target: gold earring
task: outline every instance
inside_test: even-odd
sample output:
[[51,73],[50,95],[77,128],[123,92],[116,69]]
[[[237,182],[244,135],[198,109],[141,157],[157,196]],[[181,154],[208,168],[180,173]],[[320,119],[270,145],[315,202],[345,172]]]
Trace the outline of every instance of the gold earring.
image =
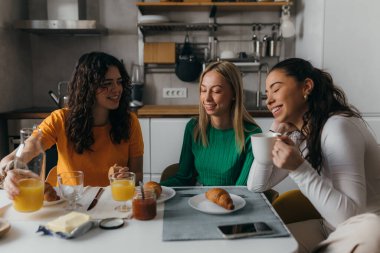
[[308,94],[306,94],[303,96],[306,101],[308,98]]

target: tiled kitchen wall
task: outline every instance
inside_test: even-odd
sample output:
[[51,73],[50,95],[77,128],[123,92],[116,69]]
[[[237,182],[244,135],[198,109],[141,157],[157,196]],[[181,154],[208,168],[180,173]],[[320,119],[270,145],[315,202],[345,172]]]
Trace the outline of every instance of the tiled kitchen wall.
[[[176,77],[174,70],[173,73],[166,74],[160,73],[151,73],[146,75],[146,82],[145,103],[154,104],[198,104],[198,82],[191,83],[183,82]],[[252,27],[248,26],[233,26],[229,27],[219,27],[217,33],[218,42],[217,49],[217,56],[224,50],[232,50],[237,56],[239,52],[245,52],[249,55],[253,53],[252,34],[253,36]],[[221,12],[217,14],[217,23],[279,23],[279,13],[275,12],[242,12],[238,13],[230,12]],[[256,104],[256,98],[255,93],[258,87],[258,81],[257,68],[254,67],[250,68],[241,68],[243,75],[243,81],[244,85],[246,106],[252,109]],[[196,23],[208,22],[208,12],[181,12],[177,13],[173,12],[165,14],[172,21]],[[168,34],[162,33],[145,37],[145,42],[175,42],[182,45],[186,32],[177,32]],[[178,88],[187,88],[189,96],[185,99],[180,98],[174,99],[162,98],[162,90],[167,87]],[[189,32],[191,43],[208,43],[208,32]],[[282,53],[280,58],[288,57],[294,55],[294,41],[291,39],[285,42],[283,46]],[[279,58],[267,57],[261,62],[266,62],[271,66],[277,62]],[[257,34],[259,37],[265,35],[271,35],[271,27],[267,27]],[[265,79],[266,74],[263,74],[261,84],[262,91],[264,91]],[[205,47],[203,44],[196,47]]]
[[30,95],[32,91],[30,49],[29,36],[12,28],[12,21],[26,14],[26,8],[24,7],[26,0],[1,0],[0,3],[0,112],[31,106],[33,102],[33,99]]
[[[57,82],[69,79],[73,70],[76,61],[83,53],[96,50],[104,51],[123,59],[129,72],[133,63],[139,63],[139,48],[138,44],[139,38],[137,28],[138,9],[135,5],[136,0],[87,0],[88,10],[88,15],[99,20],[101,24],[108,28],[108,35],[102,36],[39,35],[15,31],[25,37],[27,42],[30,37],[30,43],[26,42],[17,48],[30,54],[30,64],[26,67],[29,72],[28,87],[32,86],[33,106],[55,106],[48,94],[49,90],[57,91]],[[171,69],[171,73],[154,73],[146,74],[144,97],[144,104],[198,104],[198,90],[197,83],[188,83],[180,81]],[[236,53],[244,51],[250,54],[252,50],[252,44],[248,41],[240,43],[236,42],[221,42],[226,39],[233,39],[250,40],[252,36],[251,27],[231,27],[223,31],[218,31],[220,35],[219,52],[225,49],[232,50]],[[230,13],[218,13],[218,22],[225,23],[279,22],[279,12],[254,12]],[[192,22],[208,22],[208,12],[183,12],[177,13],[166,13],[171,21]],[[255,104],[255,98],[254,93],[257,88],[257,73],[245,73],[243,79],[247,97],[247,104],[249,108]],[[29,9],[29,18],[34,19],[46,19],[46,0],[25,0]],[[179,32],[170,34],[163,33],[152,36],[146,37],[146,41],[167,41],[183,43],[185,32]],[[172,87],[187,88],[188,97],[179,99],[169,99],[161,97],[163,87]],[[208,32],[189,33],[191,42],[200,43],[208,42]],[[286,43],[285,47],[286,56],[294,55],[294,44],[291,40]],[[273,64],[277,59],[265,59]],[[270,34],[269,27],[266,33]]]

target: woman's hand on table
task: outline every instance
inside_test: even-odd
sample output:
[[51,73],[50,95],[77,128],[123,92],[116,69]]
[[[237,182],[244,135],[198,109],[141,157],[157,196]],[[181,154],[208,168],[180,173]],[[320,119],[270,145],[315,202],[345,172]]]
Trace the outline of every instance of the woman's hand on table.
[[108,172],[108,177],[110,177],[110,175],[111,175],[118,172],[125,172],[129,171],[129,168],[127,167],[120,166],[117,164],[113,164],[115,165],[111,166]]

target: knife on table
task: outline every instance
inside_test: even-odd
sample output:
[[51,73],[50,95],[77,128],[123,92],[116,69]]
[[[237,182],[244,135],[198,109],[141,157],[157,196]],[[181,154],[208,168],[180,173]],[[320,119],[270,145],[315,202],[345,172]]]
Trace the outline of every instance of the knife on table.
[[104,191],[104,188],[100,187],[98,191],[91,203],[87,209],[87,211],[88,211],[94,208],[98,202],[99,199]]

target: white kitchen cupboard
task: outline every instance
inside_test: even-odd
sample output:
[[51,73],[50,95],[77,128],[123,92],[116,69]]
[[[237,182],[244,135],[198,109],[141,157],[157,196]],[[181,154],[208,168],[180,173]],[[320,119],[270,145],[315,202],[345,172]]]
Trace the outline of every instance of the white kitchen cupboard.
[[[140,119],[140,124],[142,124],[142,128],[144,141],[144,181],[153,180],[159,182],[162,171],[171,164],[179,162],[180,155],[182,146],[185,127],[190,119],[189,117],[187,118],[144,118]],[[281,193],[292,189],[296,189],[297,187],[291,179],[287,178],[274,188],[274,189]],[[254,118],[264,132],[268,131],[273,119],[271,118],[260,118]],[[151,174],[147,174],[149,170]]]
[[139,122],[141,127],[144,145],[143,167],[143,181],[146,182],[150,180],[150,123],[149,118],[139,118]]
[[162,171],[169,165],[174,163],[178,163],[181,151],[185,127],[188,122],[191,118],[150,118],[150,127],[151,141],[150,146],[151,156],[150,160],[151,164],[151,179],[155,181],[159,181]]
[[[162,171],[171,164],[179,162],[185,127],[190,118],[144,118],[139,120],[142,125],[144,142],[144,180],[148,180],[148,171],[150,171],[150,180],[159,181]],[[255,118],[256,122],[262,127],[263,131],[268,131],[272,122],[272,118]],[[147,129],[149,125],[149,130]]]

